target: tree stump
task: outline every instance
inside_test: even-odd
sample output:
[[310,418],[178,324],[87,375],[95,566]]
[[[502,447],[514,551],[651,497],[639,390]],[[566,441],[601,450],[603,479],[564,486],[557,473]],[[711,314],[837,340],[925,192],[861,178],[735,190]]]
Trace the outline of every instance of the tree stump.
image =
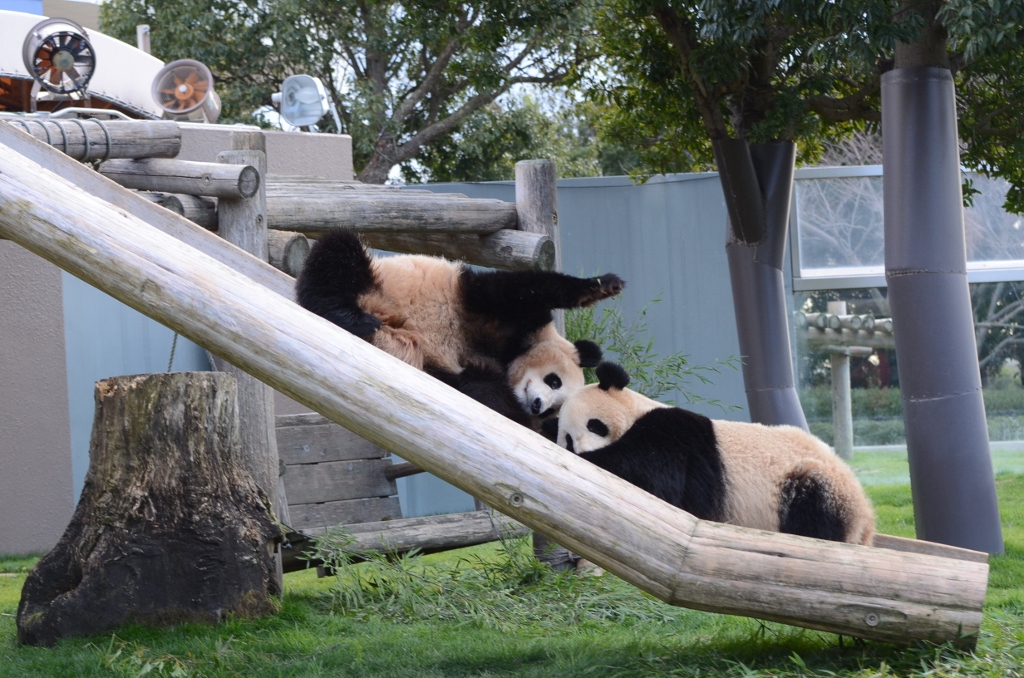
[[31,645],[51,645],[61,638],[106,632],[127,623],[165,625],[187,622],[215,623],[229,616],[253,617],[275,612],[280,591],[275,574],[275,550],[281,534],[270,510],[270,502],[244,468],[240,440],[236,383],[231,374],[198,372],[115,377],[97,383],[96,412],[90,450],[90,466],[77,509],[58,545],[38,562],[25,581],[17,616],[18,642]]

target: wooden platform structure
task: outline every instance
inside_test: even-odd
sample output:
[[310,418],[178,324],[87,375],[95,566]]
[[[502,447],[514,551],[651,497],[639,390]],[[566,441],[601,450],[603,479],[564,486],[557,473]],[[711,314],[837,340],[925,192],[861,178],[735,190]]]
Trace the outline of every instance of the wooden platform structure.
[[915,542],[916,553],[902,540],[888,541],[895,550],[820,541],[699,520],[584,461],[294,304],[279,272],[188,221],[121,188],[9,125],[0,124],[0,234],[166,325],[353,432],[439,476],[668,603],[715,612],[744,615],[864,638],[900,643],[918,640],[974,645],[981,620],[989,570],[983,554]]

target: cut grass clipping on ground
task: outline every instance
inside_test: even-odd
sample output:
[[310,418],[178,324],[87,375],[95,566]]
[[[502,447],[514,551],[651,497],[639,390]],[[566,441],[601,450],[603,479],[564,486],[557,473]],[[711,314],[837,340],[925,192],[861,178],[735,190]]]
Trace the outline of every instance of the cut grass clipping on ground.
[[[915,646],[904,648],[840,638],[830,634],[666,606],[613,577],[558,576],[534,564],[525,541],[482,546],[451,553],[340,566],[337,576],[318,580],[312,570],[288,575],[282,613],[266,619],[228,622],[215,627],[188,625],[166,629],[126,628],[113,635],[68,640],[51,649],[16,646],[14,617],[24,576],[24,561],[0,560],[0,612],[0,676],[388,676],[858,676],[1022,676],[1024,663],[1024,476],[1002,476],[997,481],[1008,554],[993,558],[989,592],[979,645],[975,653],[960,653],[948,647]],[[901,485],[870,487],[882,532],[913,536],[910,490]]]

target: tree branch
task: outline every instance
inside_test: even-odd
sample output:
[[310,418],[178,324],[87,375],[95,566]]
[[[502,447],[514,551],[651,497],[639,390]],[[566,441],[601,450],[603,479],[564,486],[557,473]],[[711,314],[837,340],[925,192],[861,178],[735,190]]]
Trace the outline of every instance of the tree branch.
[[683,21],[673,9],[665,4],[660,4],[653,9],[653,13],[677,53],[683,70],[695,91],[695,102],[703,120],[705,128],[711,139],[726,138],[728,134],[720,106],[719,95],[710,91],[692,58],[693,52],[698,47],[695,35],[695,28],[691,23]]

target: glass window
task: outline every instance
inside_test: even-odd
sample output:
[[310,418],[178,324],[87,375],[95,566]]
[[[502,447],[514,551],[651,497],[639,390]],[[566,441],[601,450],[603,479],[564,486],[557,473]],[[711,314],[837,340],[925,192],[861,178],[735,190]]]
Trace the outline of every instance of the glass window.
[[[812,432],[832,445],[833,437],[830,345],[863,346],[871,349],[870,354],[850,358],[854,448],[905,445],[898,367],[892,334],[884,320],[890,317],[885,287],[799,292],[794,294],[794,308],[804,319],[797,317],[793,325],[799,395]],[[1006,441],[1024,441],[1024,377],[1021,367],[1024,362],[1024,281],[971,284],[979,359],[989,431],[997,471],[1008,463],[1024,464],[1024,444],[1006,446]],[[860,329],[820,329],[817,314],[827,314],[829,301],[845,301],[847,305],[845,324],[849,327],[852,316],[861,316]],[[873,323],[871,331],[863,328]],[[872,323],[864,322],[869,315]]]
[[884,246],[882,180],[881,176],[869,177],[821,178],[797,180],[795,184],[795,201],[799,239],[799,268],[801,277],[842,276],[860,274],[884,274]]
[[[860,284],[884,284],[884,240],[882,178],[878,167],[800,169],[794,188],[794,277],[805,281],[799,288],[808,289],[806,281],[821,278],[848,279],[840,287],[859,286],[851,277],[872,276]],[[1006,212],[1003,207],[1009,184],[1004,180],[970,174],[971,185],[976,192],[972,197],[973,204],[964,210],[968,266],[973,282],[1024,277],[1024,272],[1005,273],[1009,269],[1024,269],[1024,218]]]

